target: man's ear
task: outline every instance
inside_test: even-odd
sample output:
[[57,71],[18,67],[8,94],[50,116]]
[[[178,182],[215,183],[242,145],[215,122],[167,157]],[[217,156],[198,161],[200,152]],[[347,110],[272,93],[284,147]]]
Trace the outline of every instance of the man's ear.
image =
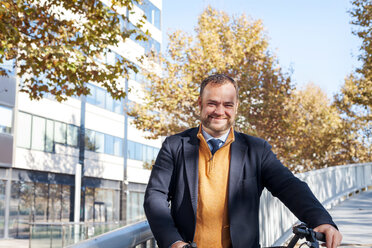
[[199,96],[198,99],[198,103],[200,109],[201,107],[201,97]]

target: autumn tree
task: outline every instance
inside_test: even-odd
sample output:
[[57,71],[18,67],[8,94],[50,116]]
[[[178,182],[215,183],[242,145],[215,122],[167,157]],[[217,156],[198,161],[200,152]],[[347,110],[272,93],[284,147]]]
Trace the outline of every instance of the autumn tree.
[[231,76],[238,82],[240,89],[240,101],[238,117],[236,121],[236,128],[247,133],[259,136],[268,140],[273,144],[277,152],[282,148],[282,132],[287,128],[286,123],[281,118],[286,115],[284,111],[285,100],[290,94],[293,89],[289,76],[282,72],[274,55],[269,52],[267,39],[260,20],[252,20],[243,15],[236,17],[230,17],[224,12],[208,7],[199,17],[194,36],[180,31],[169,34],[169,45],[165,54],[159,58],[162,64],[163,72],[161,76],[150,72],[146,73],[151,83],[145,85],[145,94],[142,104],[136,105],[130,114],[135,117],[133,121],[137,128],[149,131],[151,137],[167,136],[199,124],[199,110],[197,104],[197,99],[199,95],[199,87],[202,80],[213,73],[221,73]]
[[345,162],[351,163],[356,162],[364,162],[371,161],[372,151],[371,153],[372,137],[372,71],[372,0],[352,0],[353,7],[350,12],[352,17],[352,23],[355,28],[353,32],[356,35],[363,41],[360,49],[361,53],[359,59],[362,63],[361,67],[347,77],[340,93],[336,94],[334,103],[343,119],[343,148],[341,151]]
[[343,162],[339,154],[341,147],[340,131],[342,126],[342,122],[337,110],[331,103],[326,94],[316,85],[311,83],[301,90],[295,90],[289,98],[285,107],[287,115],[284,120],[289,127],[288,132],[285,136],[284,149],[282,158],[286,164],[290,167],[292,171],[301,172],[309,170],[318,169],[328,166],[337,165]]
[[340,150],[340,155],[343,159],[344,163],[348,163],[367,162],[371,161],[372,151],[371,153],[372,137],[372,124],[371,103],[367,103],[371,101],[367,96],[363,96],[363,91],[372,97],[372,89],[361,88],[363,83],[368,82],[364,79],[354,77],[358,74],[350,74],[345,80],[345,82],[339,93],[335,95],[334,106],[338,109],[339,113],[342,118],[342,129],[340,135],[342,148]]
[[[136,35],[136,31],[127,29],[120,25],[120,18],[123,22],[128,21],[128,16],[132,11],[134,0],[121,0],[109,1],[107,6],[101,0],[82,0],[70,1],[48,0],[44,1],[22,0],[0,0],[0,65],[8,60],[14,60],[16,75],[22,79],[20,91],[28,93],[31,99],[40,99],[46,92],[55,95],[57,100],[62,101],[68,96],[90,94],[86,82],[95,82],[106,89],[111,94],[113,98],[117,99],[125,96],[125,91],[117,80],[131,70],[137,71],[137,69],[131,62],[124,58],[119,59],[113,64],[108,64],[98,60],[99,56],[104,56],[131,35]],[[0,75],[8,75],[12,72],[0,67]],[[136,39],[146,39],[145,35],[139,32]],[[144,21],[144,17],[138,21],[137,27],[141,27]]]

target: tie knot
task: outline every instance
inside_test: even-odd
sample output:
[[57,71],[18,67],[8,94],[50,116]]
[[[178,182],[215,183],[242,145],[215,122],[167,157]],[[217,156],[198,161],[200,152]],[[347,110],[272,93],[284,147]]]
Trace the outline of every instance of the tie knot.
[[214,154],[219,148],[222,141],[218,139],[211,139],[207,142],[211,145],[211,152],[213,156]]

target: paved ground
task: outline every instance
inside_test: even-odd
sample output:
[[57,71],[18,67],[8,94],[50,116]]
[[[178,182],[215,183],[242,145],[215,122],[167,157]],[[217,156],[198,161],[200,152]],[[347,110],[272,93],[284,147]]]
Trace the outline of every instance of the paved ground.
[[7,240],[0,240],[0,248],[28,248],[29,246],[29,240],[21,239],[9,239]]
[[[357,248],[372,248],[372,190],[370,190],[356,195],[342,202],[331,210],[330,211],[343,236],[342,248],[352,247]],[[0,248],[29,248],[29,240],[10,239],[8,240],[0,240]]]
[[351,247],[372,248],[372,191],[370,190],[356,195],[342,202],[338,205],[331,209],[330,212],[343,235],[343,247]]

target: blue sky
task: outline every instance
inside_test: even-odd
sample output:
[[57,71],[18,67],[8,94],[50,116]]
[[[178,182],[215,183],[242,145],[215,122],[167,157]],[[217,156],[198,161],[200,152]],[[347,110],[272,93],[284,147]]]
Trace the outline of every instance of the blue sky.
[[359,65],[357,58],[359,53],[360,41],[356,36],[351,33],[354,27],[350,24],[351,18],[347,11],[352,7],[349,0],[313,0],[309,1],[289,0],[190,0],[183,1],[176,0],[163,0],[162,20],[163,38],[163,50],[167,43],[167,33],[177,30],[183,30],[194,35],[193,30],[197,23],[197,19],[206,6],[210,5],[218,10],[222,10],[232,15],[239,15],[243,13],[253,18],[262,20],[270,43],[270,50],[274,52],[279,59],[279,63],[284,70],[293,69],[292,79],[299,89],[310,81],[321,87],[329,97],[338,92],[344,81],[345,77]]

